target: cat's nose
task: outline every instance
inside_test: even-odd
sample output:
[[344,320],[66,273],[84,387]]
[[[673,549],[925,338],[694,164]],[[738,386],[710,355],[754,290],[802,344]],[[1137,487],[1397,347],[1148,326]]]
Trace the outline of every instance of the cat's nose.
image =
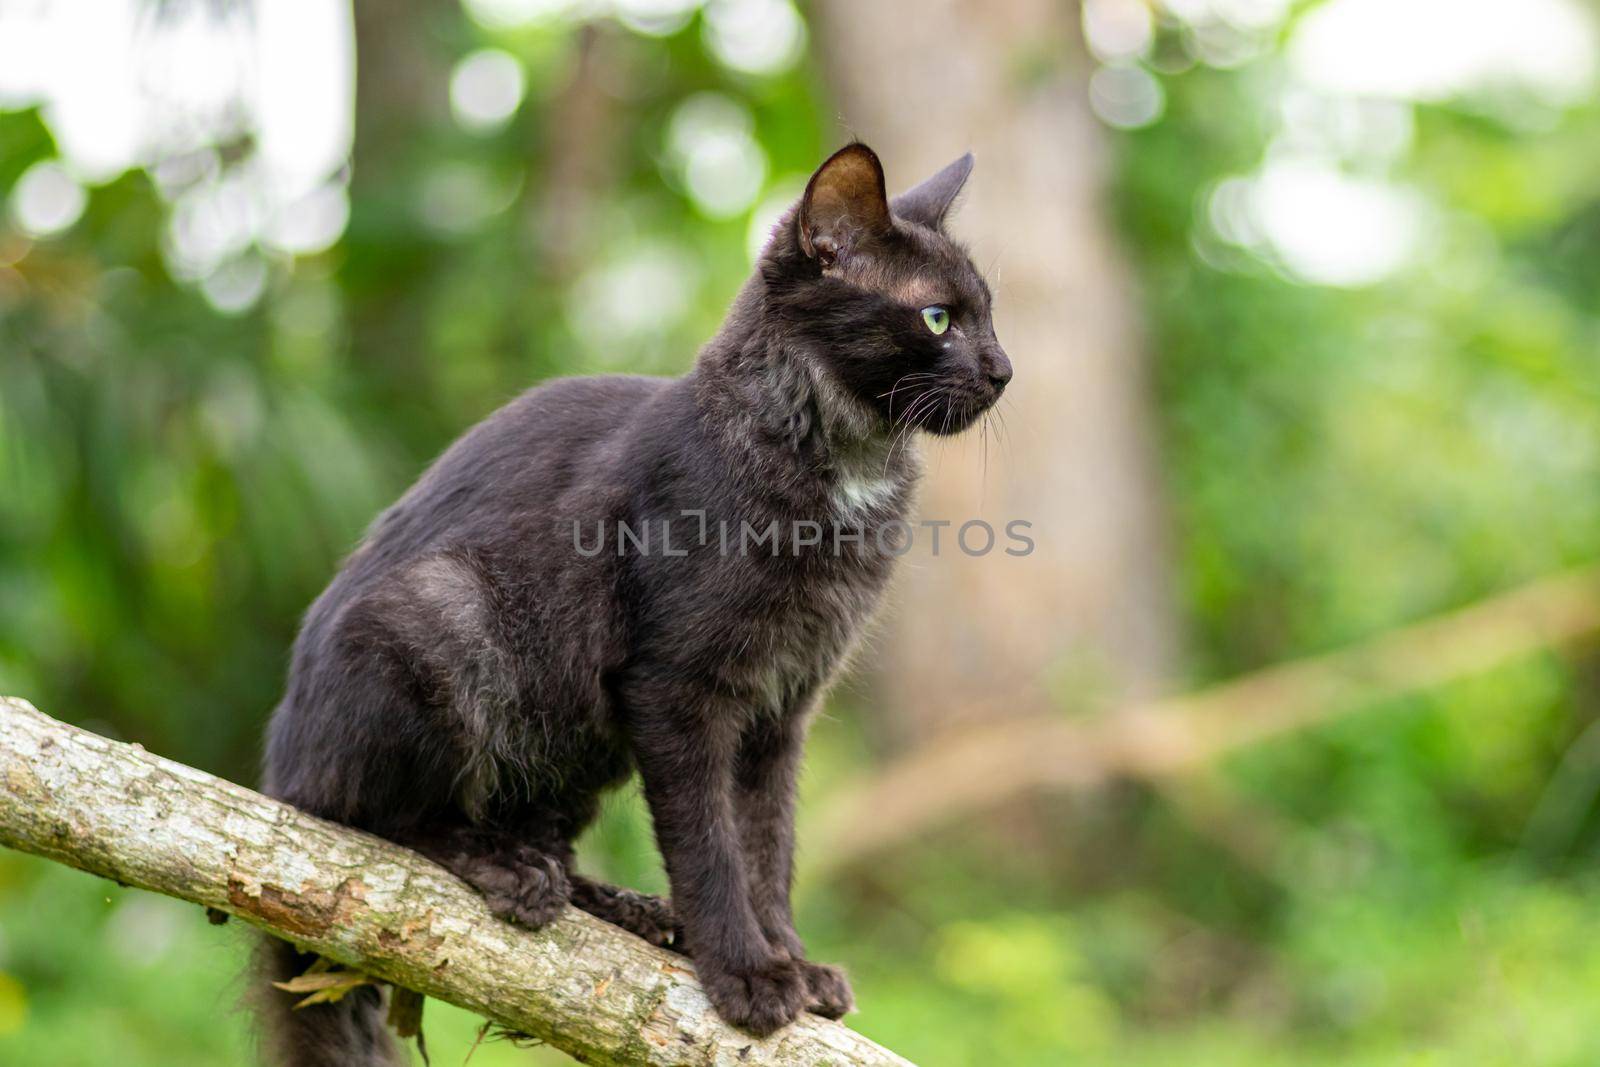
[[1011,363],[1003,350],[996,347],[986,352],[983,362],[984,372],[997,397],[1011,380],[1013,372]]

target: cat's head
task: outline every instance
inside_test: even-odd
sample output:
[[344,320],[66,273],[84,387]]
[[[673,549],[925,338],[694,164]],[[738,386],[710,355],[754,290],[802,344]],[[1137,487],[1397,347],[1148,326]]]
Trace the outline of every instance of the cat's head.
[[991,321],[991,291],[963,248],[946,235],[943,224],[974,164],[970,153],[912,189],[890,201],[879,157],[867,146],[854,142],[834,154],[813,173],[801,201],[786,217],[766,249],[761,266],[772,310],[782,318],[784,331],[858,412],[887,430],[909,425],[937,434],[957,433],[973,423],[996,402],[1012,375],[1011,363],[997,340]]

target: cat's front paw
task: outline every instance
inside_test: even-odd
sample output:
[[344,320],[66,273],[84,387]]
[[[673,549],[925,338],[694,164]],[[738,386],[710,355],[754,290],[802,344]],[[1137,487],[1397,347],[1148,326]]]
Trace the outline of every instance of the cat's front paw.
[[758,1036],[765,1036],[793,1022],[806,1007],[809,992],[802,966],[791,959],[773,958],[756,967],[742,971],[718,971],[704,965],[699,966],[701,982],[718,1014],[728,1023]]
[[854,1009],[853,991],[844,972],[838,967],[806,961],[799,962],[806,983],[807,991],[806,1010],[831,1019],[839,1019]]

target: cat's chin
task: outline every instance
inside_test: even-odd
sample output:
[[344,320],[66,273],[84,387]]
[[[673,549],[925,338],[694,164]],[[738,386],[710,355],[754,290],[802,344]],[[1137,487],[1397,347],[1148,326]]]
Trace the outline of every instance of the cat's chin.
[[955,436],[973,427],[996,403],[998,395],[986,397],[969,393],[964,390],[952,390],[918,395],[906,406],[914,417],[908,422],[901,418],[885,420],[886,432],[890,435],[903,431],[908,424],[922,432],[941,437]]
[[932,435],[946,437],[960,434],[976,425],[993,406],[991,402],[959,400],[951,402],[947,409],[942,409],[937,413],[922,420],[920,429]]

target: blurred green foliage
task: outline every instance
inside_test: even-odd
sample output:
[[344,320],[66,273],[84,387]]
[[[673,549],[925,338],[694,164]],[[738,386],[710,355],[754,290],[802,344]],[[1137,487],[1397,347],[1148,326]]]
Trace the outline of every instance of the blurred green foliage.
[[[661,39],[602,25],[597,39],[561,25],[498,32],[434,11],[427,36],[439,65],[489,43],[524,63],[528,97],[509,126],[485,136],[460,130],[442,110],[358,145],[348,232],[325,254],[271,262],[266,296],[243,315],[224,315],[167,273],[161,253],[165,203],[142,171],[93,190],[85,216],[64,236],[30,243],[0,227],[0,691],[27,695],[48,712],[242,781],[252,781],[257,735],[277,693],[296,619],[366,524],[452,436],[530,382],[555,373],[683,369],[746,273],[749,211],[709,218],[686,193],[666,142],[678,107],[700,92],[746,116],[767,162],[765,192],[788,190],[828,144],[828,108],[810,67],[760,78],[723,69],[705,50],[696,23]],[[1574,1065],[1599,1062],[1600,912],[1594,906],[1600,765],[1593,652],[1523,662],[1242,753],[1197,781],[1021,804],[980,828],[951,828],[826,885],[802,880],[801,925],[818,957],[847,963],[863,1009],[852,1023],[919,1063]],[[1350,290],[1313,286],[1207,229],[1211,191],[1259,165],[1276,128],[1281,55],[1271,50],[1236,69],[1172,64],[1160,122],[1115,136],[1117,216],[1138,269],[1155,362],[1163,454],[1195,683],[1329,648],[1594,556],[1600,520],[1600,198],[1592,176],[1600,110],[1584,105],[1523,126],[1471,105],[1417,105],[1397,173],[1433,204],[1430,254],[1382,283]],[[243,1063],[249,1038],[236,1002],[244,934],[205,925],[198,910],[118,888],[37,860],[0,856],[0,1061],[24,1065]],[[560,174],[561,122],[582,48],[602,49],[609,160],[559,219],[540,214]],[[649,889],[662,883],[637,795],[614,800],[584,850],[599,870]],[[622,334],[592,329],[617,276],[641,257],[677,270],[682,303]],[[849,714],[819,724],[807,795],[869,764],[869,744]],[[55,148],[38,110],[0,113],[0,191]],[[459,1063],[473,1047],[477,1021],[433,1003],[426,1018],[435,1063]],[[417,207],[440,182],[491,191],[481,219],[433,221]],[[471,1051],[476,1065],[560,1058],[489,1042]],[[1167,26],[1155,54],[1182,52],[1181,34]]]

